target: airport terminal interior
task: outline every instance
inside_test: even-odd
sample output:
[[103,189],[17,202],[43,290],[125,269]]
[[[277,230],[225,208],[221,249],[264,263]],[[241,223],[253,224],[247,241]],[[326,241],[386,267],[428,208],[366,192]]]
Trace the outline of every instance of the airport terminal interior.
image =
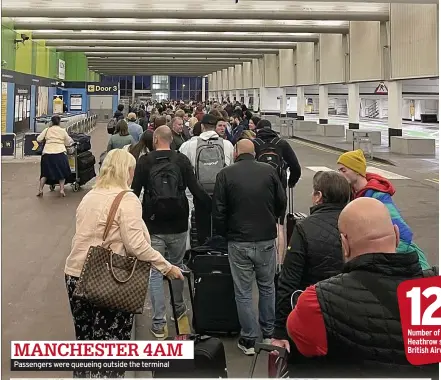
[[[368,161],[367,171],[388,179],[395,188],[394,201],[413,232],[413,239],[425,254],[430,265],[439,265],[439,5],[437,0],[307,1],[275,0],[161,0],[104,0],[67,2],[59,0],[3,0],[1,42],[2,220],[2,344],[6,351],[12,340],[75,340],[75,335],[64,280],[64,267],[75,232],[77,207],[86,193],[94,187],[96,177],[81,186],[66,185],[66,197],[45,187],[43,197],[37,198],[41,156],[36,138],[51,122],[52,115],[59,114],[63,129],[91,136],[91,151],[96,158],[94,170],[99,175],[99,158],[107,149],[110,136],[107,127],[119,105],[124,105],[123,115],[142,106],[149,111],[160,102],[189,109],[190,118],[198,105],[207,114],[212,107],[239,106],[270,122],[274,131],[289,142],[300,163],[302,174],[293,192],[295,212],[310,213],[312,180],[316,172],[337,170],[337,159],[343,152],[362,149]],[[247,377],[252,358],[245,356],[237,347],[237,337],[222,336],[226,351],[229,377]],[[147,298],[144,313],[135,317],[132,339],[151,340],[152,304]],[[70,377],[67,373],[11,373],[9,355],[2,356],[2,377]],[[255,377],[267,377],[267,362],[263,359],[258,361]],[[150,377],[150,373],[138,372],[125,377]],[[174,323],[168,322],[169,336],[174,335]],[[254,300],[257,308],[258,296],[254,288]]]

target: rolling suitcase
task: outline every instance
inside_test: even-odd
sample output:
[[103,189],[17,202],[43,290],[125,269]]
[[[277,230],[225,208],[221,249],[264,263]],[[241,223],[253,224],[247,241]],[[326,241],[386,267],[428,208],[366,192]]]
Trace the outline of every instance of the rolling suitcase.
[[73,139],[76,144],[77,142],[77,150],[78,154],[81,153],[88,151],[91,149],[91,137],[83,133],[70,133],[69,136]]
[[[268,352],[268,371],[267,378],[288,378],[289,375],[287,363],[288,355],[287,349],[269,344],[257,343],[255,345],[255,354],[252,361],[249,376],[249,378],[253,378],[254,373],[256,364],[259,357],[262,351]],[[274,352],[277,351],[277,354]]]
[[88,182],[95,177],[96,177],[95,168],[96,167],[92,166],[89,168],[84,170],[80,170],[78,173],[79,177],[79,185],[82,186]]
[[294,228],[298,221],[305,219],[307,216],[306,214],[299,212],[294,212],[294,189],[288,189],[288,211],[286,221],[287,236],[286,243],[289,247],[291,238]]
[[229,262],[228,255],[218,252],[211,252],[211,254],[198,255],[193,258],[190,264],[194,275],[194,294],[193,317],[193,326],[196,333],[204,334],[208,333],[235,334],[239,333],[241,329],[238,316],[234,289],[234,285]]
[[90,151],[86,151],[86,152],[79,153],[77,159],[78,165],[78,169],[81,171],[85,169],[89,169],[90,167],[94,166],[96,162],[95,157]]
[[[174,303],[173,289],[171,280],[167,280],[169,285],[173,316],[175,322],[176,336],[173,340],[194,340],[194,360],[190,367],[179,370],[165,370],[153,372],[153,378],[228,378],[225,350],[224,346],[220,339],[205,335],[193,334],[180,335],[178,318]],[[191,272],[183,272],[185,277],[187,278],[192,308],[194,307],[193,291],[191,281]]]
[[195,211],[196,210],[192,209],[191,214],[191,219],[190,238],[190,247],[193,248],[197,247],[199,245],[198,238],[197,230],[196,225]]

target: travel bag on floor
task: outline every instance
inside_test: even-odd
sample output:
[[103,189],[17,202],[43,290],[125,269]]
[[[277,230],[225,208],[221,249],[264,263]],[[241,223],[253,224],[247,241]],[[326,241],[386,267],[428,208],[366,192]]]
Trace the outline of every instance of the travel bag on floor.
[[[228,378],[225,350],[224,346],[220,339],[204,335],[194,334],[190,334],[180,335],[178,317],[174,303],[172,284],[171,280],[167,279],[169,287],[176,332],[177,334],[173,340],[192,340],[195,342],[194,347],[194,360],[190,368],[186,368],[179,370],[164,370],[153,372],[153,378]],[[187,279],[190,296],[191,306],[194,307],[193,291],[191,281],[191,272],[185,272],[184,275]]]
[[69,136],[73,139],[76,144],[77,142],[77,154],[82,153],[91,150],[91,138],[90,136],[83,133],[70,133]]
[[[256,343],[255,346],[255,354],[250,369],[249,378],[253,378],[254,373],[256,364],[262,352],[263,351],[268,353],[268,371],[267,378],[288,378],[289,376],[287,363],[288,355],[288,351],[284,348],[268,344]],[[273,353],[277,350],[277,354]]]
[[78,154],[77,158],[78,170],[82,171],[83,170],[88,169],[93,166],[95,165],[96,161],[95,156],[89,151],[88,151]]
[[288,211],[286,221],[286,234],[287,236],[286,243],[288,247],[290,244],[291,237],[295,226],[297,222],[306,218],[307,216],[306,214],[298,212],[294,212],[294,189],[292,189],[288,188]]
[[192,209],[191,214],[191,219],[190,238],[190,247],[193,248],[197,247],[199,245],[198,238],[197,229],[196,224],[195,211],[196,210]]
[[205,334],[236,334],[240,332],[241,328],[238,316],[235,298],[234,285],[229,262],[228,255],[218,252],[213,252],[210,254],[204,254],[195,256],[190,264],[194,277],[194,296],[193,319],[193,326],[196,333]]
[[91,180],[96,177],[95,167],[93,166],[89,168],[84,170],[80,170],[78,173],[79,177],[79,182],[80,186],[82,186]]

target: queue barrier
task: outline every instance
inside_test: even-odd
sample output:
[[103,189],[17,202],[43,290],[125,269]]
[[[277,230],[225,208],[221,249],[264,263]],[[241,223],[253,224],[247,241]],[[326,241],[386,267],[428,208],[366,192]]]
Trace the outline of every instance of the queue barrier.
[[2,157],[16,157],[16,134],[14,133],[5,133],[1,135],[1,153]]
[[67,128],[67,132],[70,133],[82,133],[87,134],[91,132],[96,125],[97,123],[97,115],[93,115],[91,116],[81,120],[77,121],[68,127]]

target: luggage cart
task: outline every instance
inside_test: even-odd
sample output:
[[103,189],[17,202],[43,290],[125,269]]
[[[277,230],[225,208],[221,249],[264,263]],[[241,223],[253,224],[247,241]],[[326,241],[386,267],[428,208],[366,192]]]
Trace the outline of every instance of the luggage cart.
[[[66,180],[65,184],[70,184],[74,192],[78,192],[80,189],[80,182],[79,173],[77,169],[78,167],[78,151],[77,149],[78,143],[74,143],[73,145],[67,147],[67,153],[69,164],[71,171],[71,177]],[[57,185],[57,184],[51,182],[46,184],[49,184],[50,191],[54,191]]]

